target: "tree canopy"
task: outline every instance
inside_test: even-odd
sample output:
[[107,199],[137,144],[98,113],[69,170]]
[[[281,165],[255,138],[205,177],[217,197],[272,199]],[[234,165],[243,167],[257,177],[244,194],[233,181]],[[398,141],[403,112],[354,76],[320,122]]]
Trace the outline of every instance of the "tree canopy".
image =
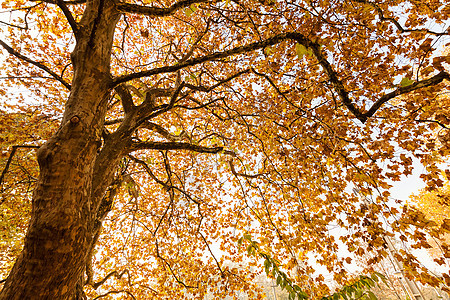
[[[404,242],[405,247],[428,248],[427,234],[437,239],[450,228],[427,220],[424,214],[390,197],[390,186],[413,172],[415,161],[426,167],[422,177],[430,191],[439,188],[450,175],[448,163],[450,136],[449,57],[442,50],[449,41],[450,2],[446,1],[290,0],[157,0],[54,0],[2,1],[0,40],[3,56],[0,92],[1,196],[1,273],[4,278],[0,299],[95,299],[117,295],[125,299],[238,298],[242,292],[252,299],[263,297],[254,279],[267,269],[278,269],[270,274],[302,289],[300,293],[316,300],[333,294],[335,287],[358,285],[351,259],[363,255],[369,263],[357,275],[370,276],[374,265],[388,255],[384,236],[395,236]],[[397,254],[410,278],[449,290],[450,278],[448,271],[438,276],[428,271],[410,252],[402,250]],[[447,261],[449,246],[445,245],[441,263]]]

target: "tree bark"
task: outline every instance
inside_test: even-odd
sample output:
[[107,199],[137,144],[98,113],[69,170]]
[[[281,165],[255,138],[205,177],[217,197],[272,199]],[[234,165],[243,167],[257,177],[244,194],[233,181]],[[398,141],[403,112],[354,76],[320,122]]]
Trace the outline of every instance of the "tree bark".
[[[71,90],[59,130],[38,151],[37,157],[40,169],[40,174],[33,196],[31,217],[23,249],[7,279],[0,295],[0,299],[72,299],[76,297],[77,283],[82,278],[88,252],[92,244],[94,227],[99,201],[114,173],[114,167],[120,159],[120,151],[98,152],[97,143],[100,139],[107,105],[111,90],[110,57],[115,26],[120,16],[112,0],[93,0],[87,2],[85,12],[78,26],[76,34],[77,43],[72,55],[74,74]],[[95,186],[97,196],[93,195],[94,168],[95,174],[103,181]],[[111,162],[107,168],[101,169],[98,163],[98,159]]]

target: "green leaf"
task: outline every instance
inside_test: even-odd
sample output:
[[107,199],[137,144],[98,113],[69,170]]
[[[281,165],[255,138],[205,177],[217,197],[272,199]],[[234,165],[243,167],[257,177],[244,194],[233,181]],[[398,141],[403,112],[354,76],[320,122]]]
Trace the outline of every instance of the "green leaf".
[[377,298],[373,292],[369,291],[367,292],[369,293],[367,293],[369,297],[370,300],[377,300]]
[[272,265],[269,259],[266,259],[264,262],[265,271],[267,275],[269,274],[271,265]]
[[280,286],[282,279],[282,278],[279,274],[276,279],[276,283],[279,287]]
[[298,292],[297,294],[300,300],[301,299],[308,299],[309,297],[307,293],[303,291]]
[[355,293],[356,290],[355,289],[353,286],[349,286],[347,290],[348,292],[347,291],[348,295],[352,296],[351,295],[354,293]]
[[381,273],[377,272],[373,273],[375,274],[382,280],[385,285],[389,287],[389,285],[387,281],[386,276]]
[[189,17],[195,12],[198,10],[197,6],[195,4],[191,4],[189,8],[185,8],[184,11],[185,15]]
[[286,281],[282,279],[280,285],[281,289],[284,290],[286,288],[287,284],[287,282]]
[[251,244],[247,247],[247,251],[249,256],[253,254],[253,246]]
[[406,87],[414,83],[414,80],[412,80],[406,77],[405,77],[401,80],[400,85],[402,87]]
[[297,43],[295,46],[297,55],[299,59],[300,59],[305,55],[312,57],[313,55],[312,50],[309,49],[304,46],[304,45]]

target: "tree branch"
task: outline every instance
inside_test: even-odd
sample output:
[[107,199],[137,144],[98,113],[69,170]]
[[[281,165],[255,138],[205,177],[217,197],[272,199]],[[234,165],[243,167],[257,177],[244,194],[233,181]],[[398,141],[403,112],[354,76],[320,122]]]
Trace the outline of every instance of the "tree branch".
[[[3,183],[4,177],[6,174],[8,170],[14,156],[18,148],[39,149],[38,148],[41,146],[29,145],[14,145],[13,147],[12,145],[12,150],[6,163],[5,167],[2,172],[0,176],[0,185],[4,184]],[[0,203],[0,204],[4,202],[0,202]]]
[[98,296],[92,299],[94,300],[98,299],[103,298],[111,294],[115,294],[124,293],[128,294],[128,295],[133,298],[131,299],[136,299],[132,293],[126,290],[117,290],[119,291],[113,290],[114,291],[109,291],[106,293]]
[[198,288],[198,284],[197,282],[197,286],[193,286],[185,284],[182,280],[180,280],[176,274],[171,266],[164,257],[161,256],[159,252],[159,248],[157,238],[156,241],[156,245],[155,243],[156,249],[156,257],[162,260],[163,262],[168,268],[172,275],[178,283],[182,285],[186,288]]
[[116,85],[115,89],[119,96],[124,110],[125,114],[127,114],[132,111],[135,107],[134,102],[133,104],[132,96],[126,85],[122,84],[117,86]]
[[175,72],[184,68],[210,61],[257,50],[274,45],[286,40],[295,40],[308,48],[312,42],[303,35],[296,32],[289,32],[274,36],[263,41],[256,42],[215,53],[191,59],[175,64],[176,65],[162,67],[120,76],[113,79],[112,83],[113,87],[117,85],[131,80],[158,74]]
[[187,150],[195,152],[204,153],[213,153],[213,154],[222,152],[226,154],[230,154],[231,156],[231,151],[225,150],[223,146],[217,147],[208,147],[196,145],[190,143],[182,142],[157,142],[150,141],[146,142],[133,142],[129,148],[125,151],[131,152],[139,150],[147,149],[152,150]]
[[[128,276],[128,281],[130,281],[130,278],[129,271],[126,269],[119,273],[115,270],[106,275],[103,279],[98,282],[93,284],[92,286],[95,290],[96,289],[106,282],[109,278],[113,276],[117,278],[117,279],[121,279],[122,275],[123,276],[126,272]],[[130,285],[130,282],[129,283]]]
[[[75,5],[82,4],[86,3],[87,0],[71,0],[69,1],[61,1],[66,5]],[[59,0],[29,0],[32,2],[41,2],[53,4],[57,4],[57,1]]]
[[[355,117],[364,123],[370,117],[380,108],[382,104],[396,96],[422,88],[440,83],[444,79],[449,79],[449,74],[443,72],[427,80],[420,81],[407,87],[402,87],[391,93],[384,95],[373,105],[369,111],[364,112],[357,108],[349,97],[349,93],[345,90],[344,85],[339,78],[338,74],[322,52],[319,44],[310,40],[303,35],[297,32],[288,32],[274,36],[263,41],[256,42],[234,48],[224,51],[187,60],[183,62],[170,66],[161,67],[153,69],[117,77],[113,81],[113,86],[131,80],[143,77],[164,73],[168,73],[177,71],[187,67],[197,65],[206,62],[227,57],[257,50],[280,43],[287,40],[293,40],[302,45],[312,50],[314,55],[327,74],[331,83],[338,94],[342,102]],[[194,86],[189,87],[194,88]]]
[[383,12],[381,8],[375,3],[365,0],[354,0],[355,2],[362,3],[369,5],[375,9],[377,13],[380,20],[382,21],[386,21],[390,22],[402,33],[421,32],[429,34],[438,36],[449,35],[450,33],[444,32],[437,32],[427,29],[406,29],[395,19],[391,17],[385,17]]
[[35,61],[21,54],[17,51],[12,48],[1,40],[0,41],[0,45],[9,53],[24,61],[25,61],[45,71],[61,83],[69,90],[71,89],[71,85],[65,81],[62,77],[58,75],[53,71],[49,68],[41,63]]
[[124,119],[122,118],[116,118],[118,119],[109,120],[105,120],[104,124],[105,126],[117,124],[123,122]]
[[367,112],[363,114],[363,120],[359,119],[364,122],[369,118],[374,115],[377,110],[385,103],[391,99],[400,95],[411,92],[417,90],[421,88],[432,86],[441,83],[445,79],[450,80],[450,74],[443,71],[438,74],[430,78],[418,81],[408,86],[400,87],[392,92],[384,95],[377,100]]
[[167,16],[171,15],[180,9],[187,7],[193,4],[211,2],[210,0],[183,0],[175,3],[171,6],[167,8],[153,7],[145,6],[134,4],[122,2],[123,3],[118,3],[117,8],[120,12],[125,13],[131,13],[144,15],[149,16],[158,17]]
[[186,132],[184,131],[177,135],[172,134],[167,130],[161,126],[155,123],[151,122],[145,122],[139,127],[155,131],[165,138],[166,139],[172,142],[179,142],[183,140],[184,139],[190,140],[190,138]]
[[252,179],[257,178],[260,176],[264,175],[265,174],[260,174],[250,175],[242,173],[237,172],[235,169],[232,159],[230,159],[229,162],[230,168],[233,175],[237,176],[241,176],[243,177]]
[[198,232],[198,233],[207,247],[217,266],[221,274],[221,277],[224,278],[226,277],[225,273],[221,267],[219,262],[214,254],[211,249],[209,245],[209,244],[204,236],[201,232]]
[[249,72],[251,70],[249,69],[245,69],[247,70],[240,71],[224,79],[220,80],[215,84],[211,86],[207,87],[203,86],[197,86],[192,84],[186,83],[185,86],[190,89],[196,91],[205,92],[209,92],[222,85],[240,76]]
[[352,102],[347,91],[346,91],[342,82],[339,78],[337,73],[332,66],[325,57],[320,50],[320,45],[317,43],[310,42],[308,46],[312,51],[319,63],[324,69],[328,76],[330,81],[334,87],[340,98],[344,104],[352,114],[362,122],[364,123],[366,119],[363,114]]
[[65,16],[68,22],[71,27],[74,34],[77,39],[78,36],[78,25],[74,18],[73,18],[72,14],[66,5],[66,3],[62,0],[56,0],[56,3],[60,9],[61,9]]

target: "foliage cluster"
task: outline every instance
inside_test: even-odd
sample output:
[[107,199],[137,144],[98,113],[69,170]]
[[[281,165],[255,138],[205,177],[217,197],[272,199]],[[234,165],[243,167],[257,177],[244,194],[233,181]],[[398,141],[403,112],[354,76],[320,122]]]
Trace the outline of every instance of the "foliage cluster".
[[[412,173],[417,160],[427,169],[422,176],[430,191],[440,188],[450,176],[447,162],[450,146],[449,56],[441,51],[449,40],[450,3],[437,0],[402,0],[380,1],[356,0],[135,0],[4,0],[1,13],[10,17],[1,20],[0,41],[3,56],[0,95],[1,194],[0,215],[2,276],[8,276],[0,297],[65,299],[117,295],[139,299],[201,299],[210,294],[221,300],[245,292],[249,298],[263,297],[254,280],[264,270],[239,249],[238,238],[245,235],[249,251],[264,259],[266,271],[294,297],[326,298],[335,285],[344,287],[332,297],[355,297],[356,291],[373,285],[378,275],[356,278],[348,271],[354,258],[364,256],[368,262],[360,274],[375,274],[373,266],[389,255],[383,236],[396,236],[412,248],[429,248],[427,237],[440,239],[449,226],[446,216],[441,223],[429,221],[424,213],[390,197],[391,184]],[[404,264],[408,276],[431,286],[450,287],[450,271],[437,275],[424,268],[415,256],[405,251],[395,257]],[[445,266],[450,250],[446,245],[437,260]],[[334,277],[331,283],[315,271],[320,266]],[[336,238],[331,229],[339,228],[343,234]],[[306,257],[315,256],[315,263],[307,262]],[[368,201],[352,192],[356,188]]]

